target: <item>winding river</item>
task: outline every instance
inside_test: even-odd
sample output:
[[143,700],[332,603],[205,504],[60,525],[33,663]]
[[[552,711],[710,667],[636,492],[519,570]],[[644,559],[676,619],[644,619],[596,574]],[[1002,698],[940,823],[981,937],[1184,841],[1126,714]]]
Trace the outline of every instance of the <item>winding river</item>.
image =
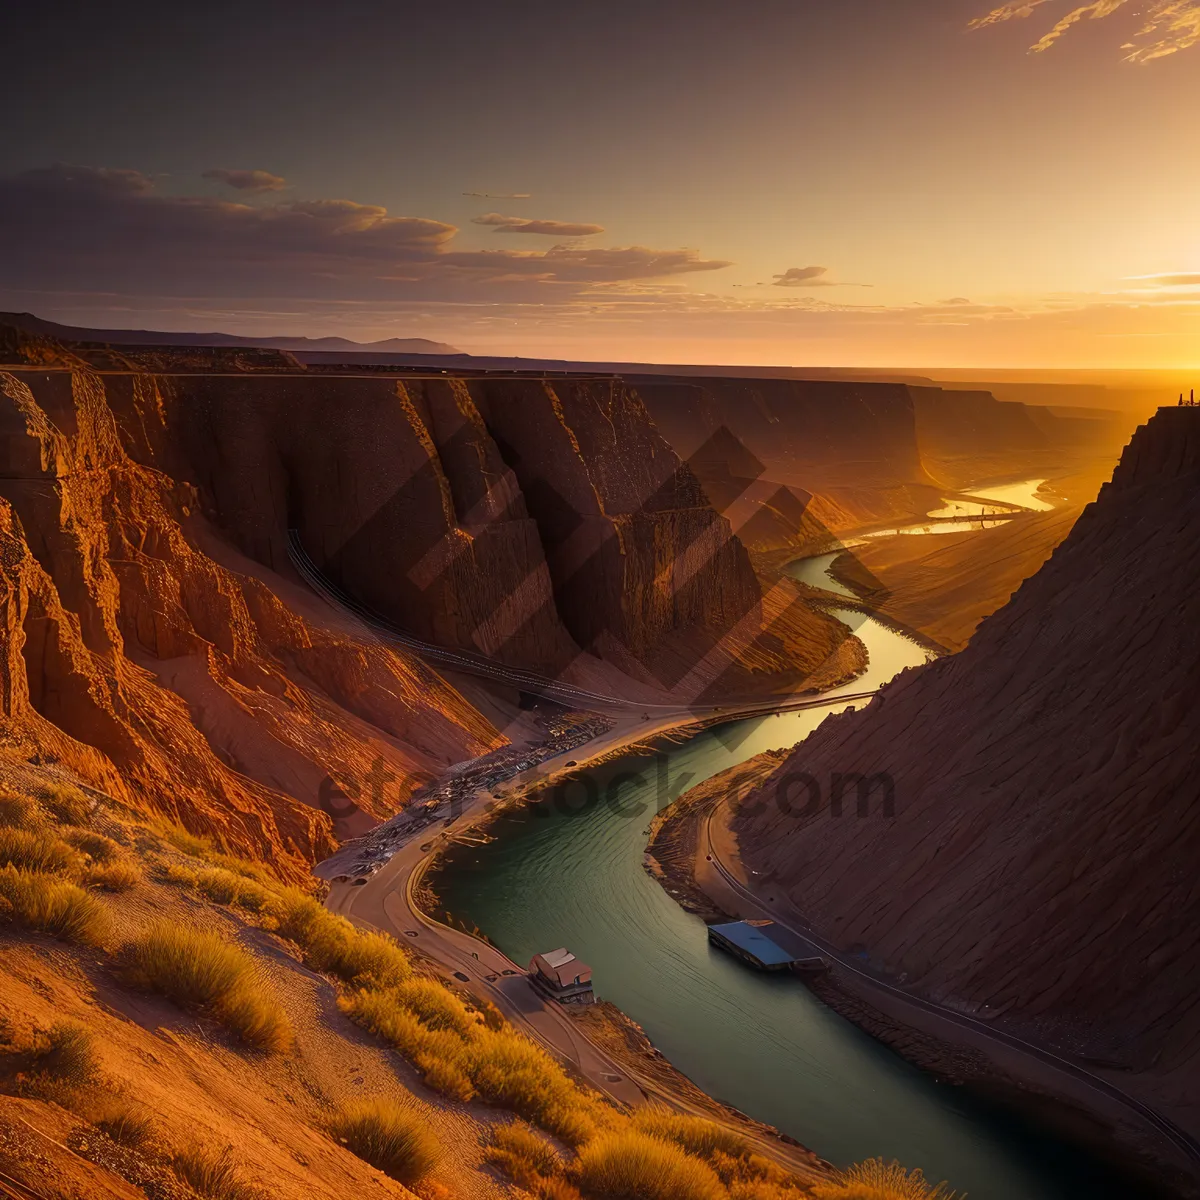
[[[683,911],[642,867],[648,824],[679,792],[766,749],[789,747],[815,729],[831,709],[782,714],[738,722],[696,736],[682,745],[664,744],[656,754],[625,758],[592,773],[604,796],[610,788],[619,802],[588,802],[586,791],[506,817],[490,828],[496,840],[484,846],[456,847],[432,881],[447,910],[481,930],[512,959],[525,963],[537,952],[565,944],[593,967],[597,991],[636,1020],[666,1057],[707,1092],[791,1135],[840,1166],[874,1156],[897,1159],[980,1200],[1127,1200],[1140,1194],[1099,1162],[1014,1115],[921,1072],[815,999],[797,978],[755,974],[709,946],[703,922]],[[865,642],[871,659],[868,672],[843,690],[861,692],[927,660],[924,648],[862,613],[844,609],[837,614]],[[832,554],[793,564],[794,576],[847,596],[846,589],[826,574]]]

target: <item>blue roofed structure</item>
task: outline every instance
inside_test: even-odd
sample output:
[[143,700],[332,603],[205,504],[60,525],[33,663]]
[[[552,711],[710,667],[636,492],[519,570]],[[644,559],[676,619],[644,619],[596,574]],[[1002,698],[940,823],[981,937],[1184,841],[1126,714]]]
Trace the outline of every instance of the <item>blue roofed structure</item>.
[[709,926],[708,932],[710,942],[763,970],[781,970],[789,968],[797,960],[795,954],[778,944],[770,935],[775,928],[772,922],[751,923],[745,920]]

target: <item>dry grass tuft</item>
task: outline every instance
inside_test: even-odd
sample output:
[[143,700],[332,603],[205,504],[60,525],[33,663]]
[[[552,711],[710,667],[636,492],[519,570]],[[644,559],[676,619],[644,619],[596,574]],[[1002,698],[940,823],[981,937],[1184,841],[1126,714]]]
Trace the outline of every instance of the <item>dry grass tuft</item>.
[[213,1017],[253,1048],[274,1052],[284,1050],[292,1043],[291,1027],[283,1010],[265,993],[252,955],[213,932],[202,932],[160,921],[123,949],[124,975],[132,985],[164,995],[182,1008],[201,1011]]
[[402,984],[412,976],[412,969],[407,953],[390,937],[384,934],[361,932],[345,919],[329,912],[315,898],[294,888],[279,888],[264,907],[264,911],[278,922],[280,935],[297,943],[303,951],[306,964],[315,970],[336,976],[354,987],[390,988]]
[[88,868],[82,880],[87,886],[114,893],[122,893],[131,890],[141,882],[143,877],[140,869],[135,863],[123,860],[107,864],[98,865]]
[[934,1185],[926,1180],[921,1170],[917,1169],[910,1172],[895,1160],[887,1164],[881,1159],[871,1159],[842,1173],[837,1181],[830,1184],[820,1184],[812,1189],[812,1195],[819,1200],[954,1200],[955,1195],[944,1182]]
[[61,832],[62,840],[91,859],[95,864],[104,865],[114,863],[123,857],[124,852],[121,846],[112,839],[89,829],[69,828]]
[[32,1066],[34,1072],[70,1088],[81,1088],[99,1078],[100,1070],[93,1034],[81,1025],[62,1021],[51,1028],[36,1048]]
[[48,819],[45,811],[34,798],[3,789],[0,793],[0,827],[33,830],[44,828]]
[[79,944],[102,948],[109,942],[112,932],[112,921],[108,909],[102,902],[79,887],[53,875],[5,866],[0,869],[0,908],[22,925]]
[[395,1180],[407,1185],[417,1184],[433,1169],[440,1155],[440,1146],[425,1124],[418,1116],[385,1099],[355,1103],[343,1109],[331,1123],[330,1134],[357,1156]]
[[397,1001],[414,1013],[425,1026],[434,1030],[451,1030],[465,1039],[479,1023],[463,1002],[439,981],[425,977],[414,977],[395,987],[392,992]]
[[597,1131],[597,1103],[574,1083],[557,1060],[528,1039],[512,1031],[497,1033],[482,1031],[470,1042],[466,1060],[466,1069],[481,1098],[494,1105],[510,1110],[569,1145],[578,1146],[594,1137]]
[[539,1187],[545,1181],[558,1178],[563,1174],[564,1162],[555,1148],[542,1136],[525,1124],[514,1123],[492,1127],[485,1155],[486,1160],[502,1171],[519,1187],[536,1195]]
[[476,1092],[470,1077],[454,1061],[437,1057],[431,1054],[417,1053],[413,1058],[413,1064],[421,1074],[425,1084],[448,1099],[465,1103],[475,1098]]
[[678,1114],[662,1108],[650,1107],[636,1113],[633,1118],[633,1127],[640,1132],[677,1145],[691,1155],[710,1161],[719,1155],[732,1160],[748,1159],[751,1153],[750,1145],[737,1133],[709,1120]]
[[9,865],[22,870],[52,873],[63,873],[75,870],[82,866],[83,860],[73,848],[50,831],[0,827],[0,865]]
[[451,1098],[465,1101],[474,1095],[495,1106],[505,1108],[570,1145],[579,1146],[595,1135],[605,1113],[597,1100],[576,1085],[556,1060],[528,1039],[508,1029],[497,1033],[476,1020],[448,989],[441,988],[452,1004],[470,1019],[457,1027],[427,1025],[421,1014],[441,1016],[443,1010],[430,1002],[426,987],[442,987],[433,980],[421,980],[421,989],[401,987],[384,990],[364,989],[343,997],[339,1005],[354,1021],[392,1044],[421,1071],[426,1083]]
[[87,796],[78,788],[72,785],[61,783],[44,785],[36,791],[37,800],[59,821],[65,824],[77,826],[89,825],[93,806]]
[[156,823],[155,828],[165,841],[185,854],[244,877],[269,885],[276,883],[270,872],[260,864],[229,854],[209,838],[195,835],[178,826]]
[[246,1182],[234,1163],[229,1148],[217,1155],[199,1145],[175,1152],[170,1165],[177,1176],[205,1200],[261,1200],[264,1194],[260,1189]]
[[158,1129],[146,1109],[122,1096],[115,1095],[106,1098],[87,1114],[87,1120],[117,1144],[135,1150],[146,1148],[156,1140]]
[[268,889],[258,882],[221,867],[209,867],[195,873],[195,884],[203,895],[214,902],[225,905],[237,904],[253,912],[260,912],[268,902],[270,895]]
[[729,1185],[730,1200],[811,1200],[811,1193],[801,1189],[799,1185],[792,1186],[759,1180],[736,1181]]
[[614,1200],[728,1200],[728,1193],[715,1172],[705,1163],[688,1155],[678,1146],[635,1132],[601,1135],[581,1150],[576,1165],[576,1177],[585,1196]]
[[176,886],[191,888],[198,884],[198,872],[190,868],[163,861],[159,861],[156,865],[155,876],[162,882]]
[[583,1200],[582,1193],[572,1184],[564,1178],[541,1179],[532,1190],[537,1200]]

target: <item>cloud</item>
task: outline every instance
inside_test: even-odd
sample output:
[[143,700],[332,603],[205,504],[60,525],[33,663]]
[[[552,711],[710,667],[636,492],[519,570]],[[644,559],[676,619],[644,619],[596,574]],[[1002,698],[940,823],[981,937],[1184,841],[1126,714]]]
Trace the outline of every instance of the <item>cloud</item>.
[[0,178],[0,260],[6,264],[2,284],[10,292],[143,295],[215,296],[227,303],[253,298],[383,302],[397,300],[542,303],[551,287],[567,295],[588,284],[660,278],[720,270],[730,263],[703,257],[694,249],[662,249],[640,246],[586,248],[563,242],[544,250],[507,249],[457,250],[455,225],[428,217],[391,214],[385,207],[338,198],[243,203],[219,198],[165,194],[152,179],[136,171],[59,165]]
[[693,249],[661,250],[638,246],[609,248],[579,247],[563,244],[542,252],[491,250],[443,253],[438,260],[440,265],[483,273],[497,279],[518,279],[537,277],[550,282],[581,283],[641,280],[722,269],[733,264],[729,261],[704,259]]
[[[1150,0],[1132,9],[1144,18],[1133,39],[1122,45],[1126,62],[1147,63],[1189,48],[1200,41],[1200,0]],[[1049,49],[1075,25],[1086,19],[1097,20],[1106,18],[1129,6],[1131,0],[1093,0],[1070,10],[1031,47],[1031,52],[1040,53]],[[977,29],[1008,21],[1032,16],[1035,10],[1052,0],[1008,0],[1003,4],[971,22],[969,27]]]
[[146,194],[154,190],[155,184],[151,178],[136,170],[130,169],[85,167],[58,163],[51,166],[32,169],[12,178],[28,191],[73,191],[82,198],[89,196],[98,200],[103,197],[126,197]]
[[282,177],[263,170],[253,170],[214,168],[203,172],[203,178],[223,183],[236,190],[257,193],[282,191],[287,185],[287,181]]
[[972,303],[968,298],[962,297],[952,297],[952,298],[941,300],[938,303],[943,306],[949,307],[958,306],[968,306]]
[[774,286],[785,287],[800,287],[835,286],[834,281],[823,278],[828,274],[828,268],[819,266],[810,266],[801,268],[794,267],[774,276]]
[[489,213],[473,218],[473,223],[481,225],[494,227],[497,233],[545,235],[563,237],[579,237],[596,235],[604,232],[604,227],[596,224],[573,223],[542,219],[530,219],[504,215],[497,213]]
[[1200,273],[1168,273],[1129,277],[1129,281],[1141,283],[1154,287],[1200,287]]
[[1051,0],[1008,0],[1008,2],[993,10],[986,15],[972,20],[969,24],[969,28],[976,29],[1013,19],[1024,18],[1033,15],[1034,10]]
[[497,193],[474,191],[468,191],[461,194],[468,197],[477,198],[502,199],[510,199],[515,200],[532,198],[532,194],[528,193]]
[[792,267],[783,273],[773,276],[774,282],[772,286],[789,288],[796,287],[812,288],[817,287],[870,287],[870,284],[844,283],[838,280],[827,278],[829,269],[821,266]]

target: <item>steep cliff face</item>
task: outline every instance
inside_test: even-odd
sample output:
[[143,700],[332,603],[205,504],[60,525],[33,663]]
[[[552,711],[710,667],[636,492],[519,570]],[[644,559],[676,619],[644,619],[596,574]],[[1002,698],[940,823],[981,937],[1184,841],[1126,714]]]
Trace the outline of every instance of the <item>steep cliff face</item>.
[[[197,488],[133,459],[126,445],[148,448],[162,433],[165,406],[156,380],[145,376],[101,377],[86,371],[0,373],[0,606],[5,632],[0,699],[4,741],[11,752],[57,757],[98,786],[138,808],[160,811],[245,853],[276,858],[287,872],[331,851],[335,838],[391,813],[418,783],[445,766],[500,743],[499,734],[455,692],[420,664],[369,641],[286,580],[237,554],[200,515]],[[330,803],[332,779],[344,784],[358,802]]]
[[584,650],[625,665],[650,662],[663,640],[696,626],[724,632],[760,600],[758,586],[743,548],[709,503],[695,477],[657,433],[637,395],[616,380],[574,381],[288,377],[236,379],[180,375],[163,381],[160,441],[174,473],[194,479],[213,502],[213,520],[230,531],[246,554],[278,570],[287,564],[287,531],[294,528],[317,565],[349,592],[415,636],[558,674]]
[[[862,949],[882,970],[906,976],[907,985],[1077,1054],[1123,1065],[1142,1089],[1195,1128],[1200,1094],[1200,1001],[1200,905],[1195,864],[1200,861],[1200,780],[1195,749],[1200,739],[1200,561],[1194,552],[1200,525],[1200,409],[1167,409],[1138,430],[1111,481],[1038,573],[952,657],[903,675],[862,711],[828,719],[735,820],[741,850],[750,867],[773,876],[818,931],[846,949]],[[880,813],[878,790],[868,816],[856,818],[853,786],[839,817],[828,806],[828,786],[837,774],[890,775],[895,785],[895,817]],[[820,813],[781,812],[773,790],[788,771],[812,774],[827,794]]]

